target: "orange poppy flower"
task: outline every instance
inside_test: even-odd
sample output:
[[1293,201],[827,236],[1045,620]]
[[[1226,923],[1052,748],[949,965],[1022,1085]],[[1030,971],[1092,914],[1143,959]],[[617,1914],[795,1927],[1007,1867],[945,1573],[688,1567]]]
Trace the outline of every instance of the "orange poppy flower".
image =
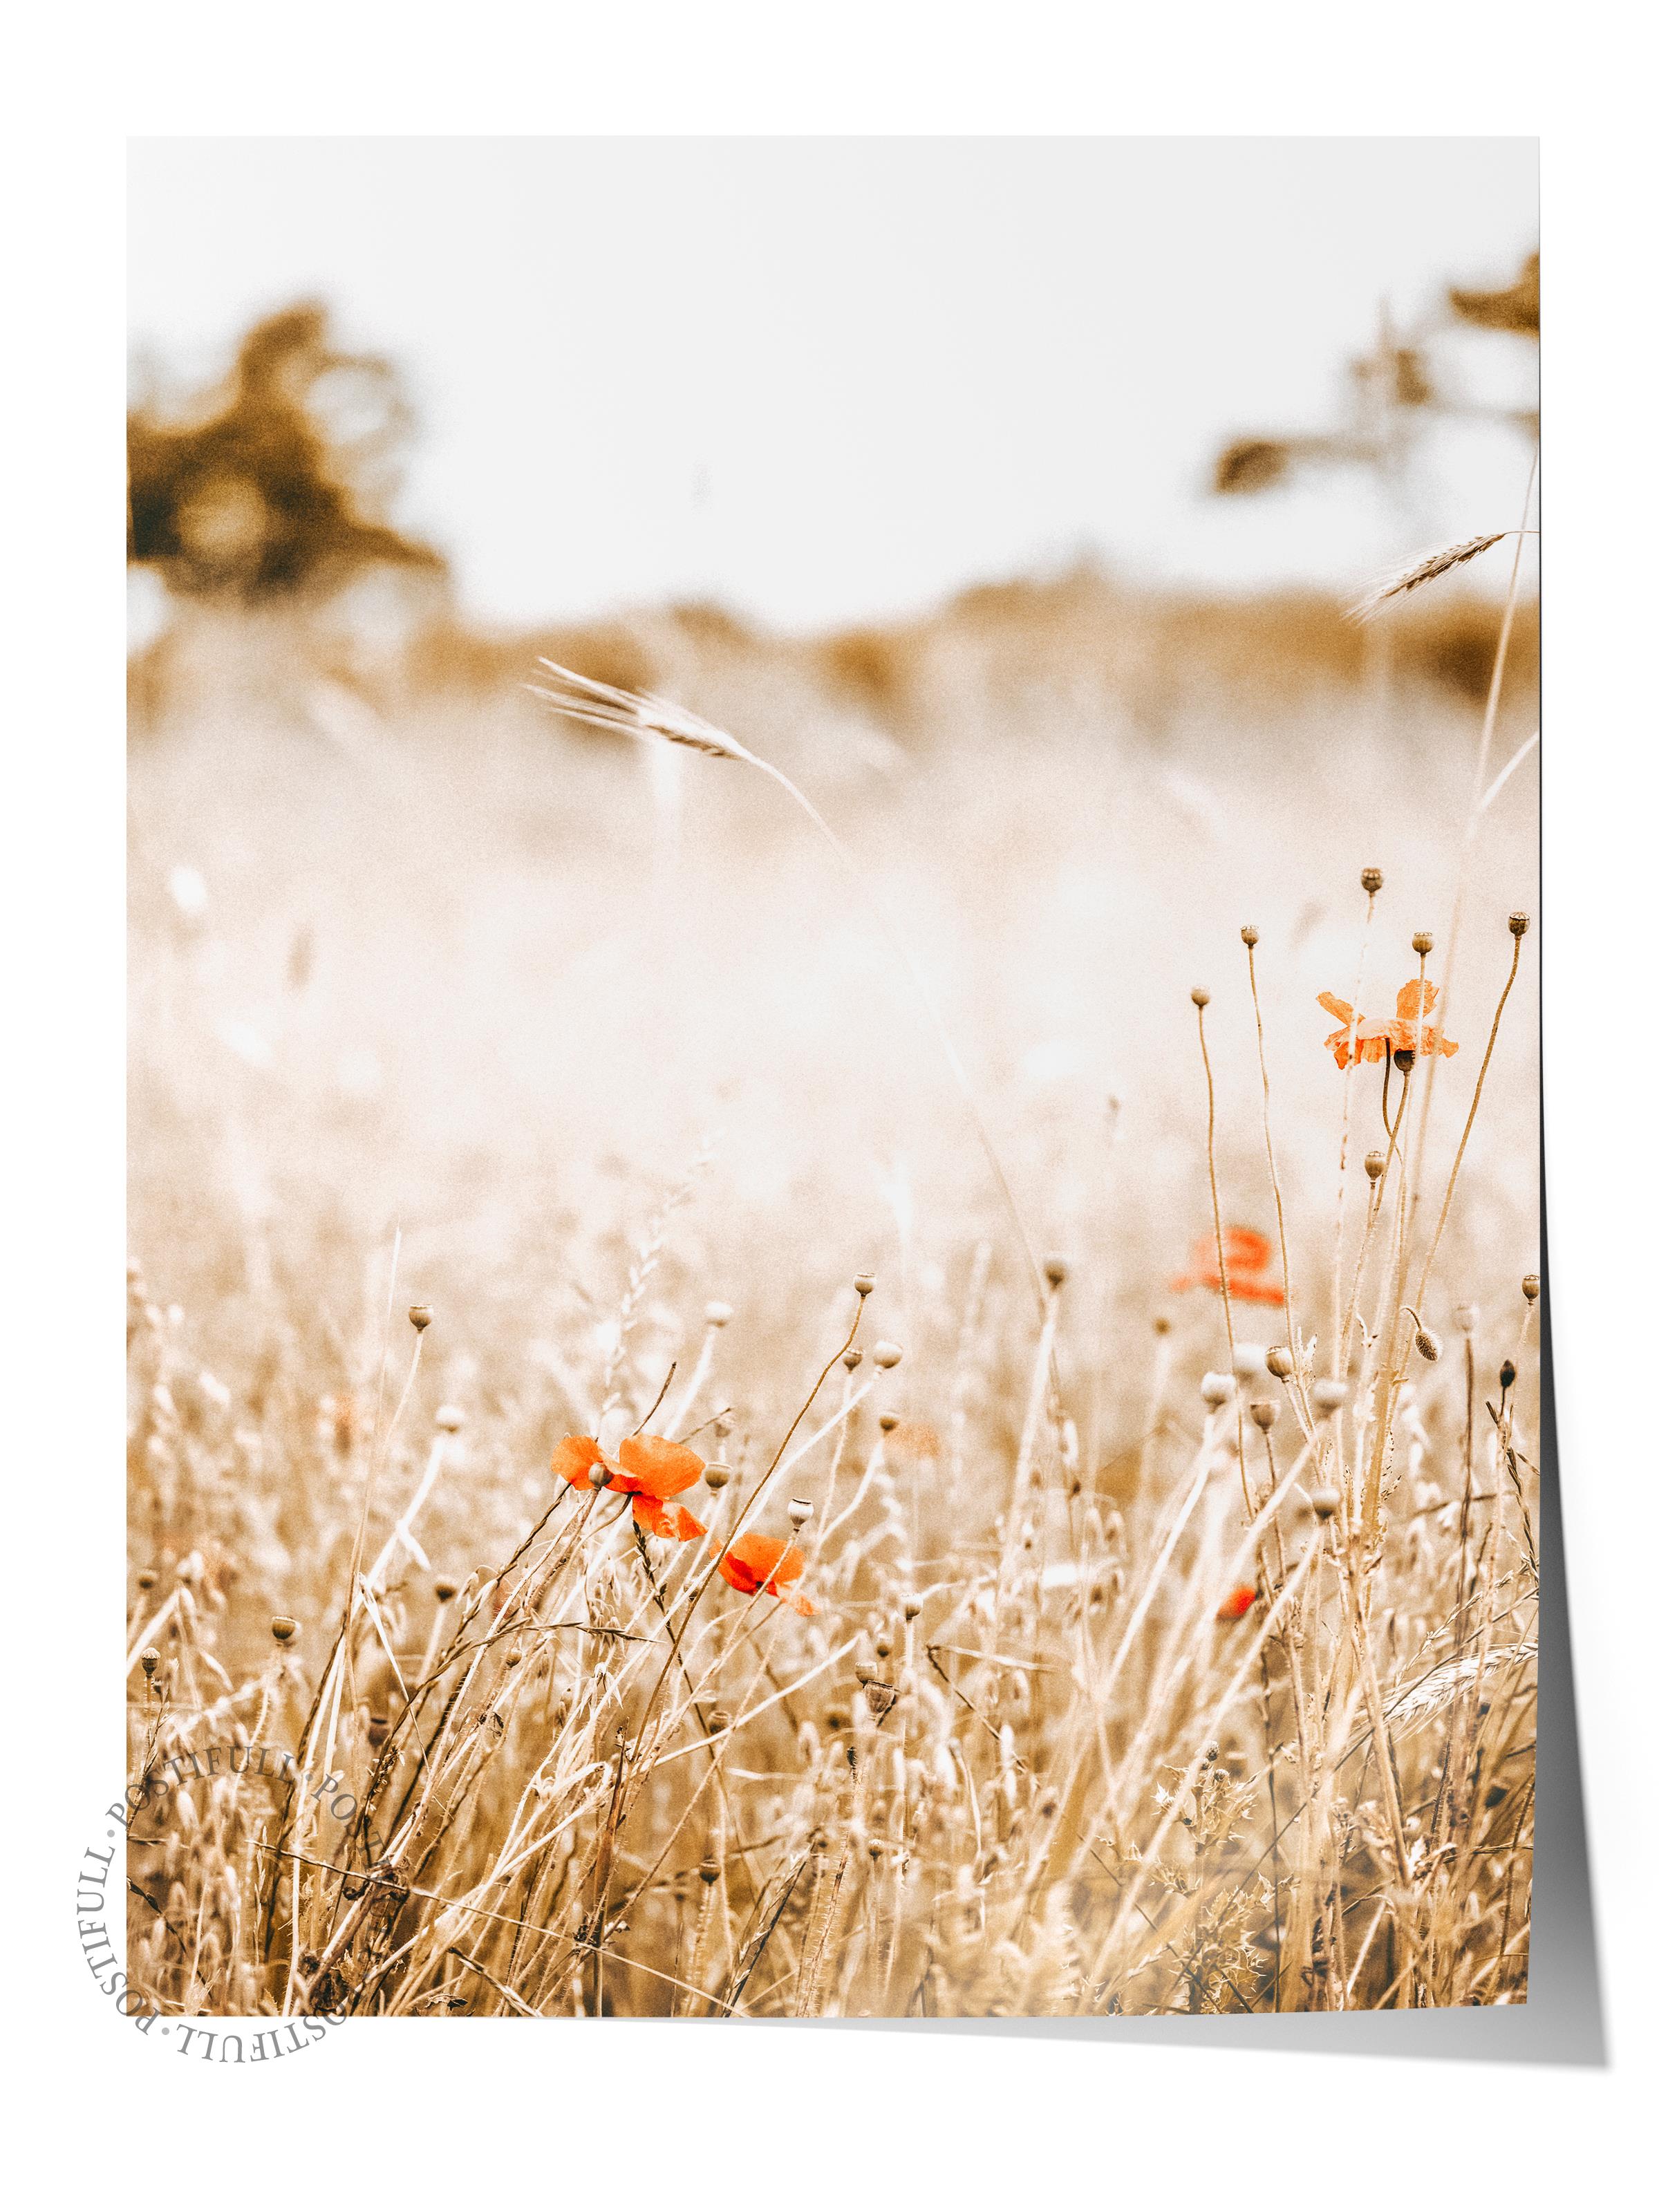
[[592,1437],[568,1436],[562,1440],[552,1455],[552,1471],[578,1490],[592,1489],[590,1470],[598,1465],[606,1470],[609,1488],[631,1498],[634,1517],[638,1525],[656,1536],[686,1541],[706,1534],[705,1527],[681,1506],[669,1509],[664,1502],[692,1486],[702,1475],[704,1462],[688,1448],[659,1437],[642,1435],[624,1438],[614,1455],[605,1454]]
[[[1285,1301],[1284,1288],[1269,1279],[1266,1272],[1271,1264],[1272,1249],[1268,1237],[1256,1230],[1234,1225],[1224,1230],[1222,1242],[1226,1269],[1226,1286],[1229,1296],[1235,1300],[1283,1305]],[[1192,1273],[1173,1278],[1170,1286],[1176,1291],[1201,1286],[1218,1291],[1222,1288],[1222,1275],[1212,1240],[1200,1237],[1193,1246]]]
[[1243,1618],[1255,1604],[1258,1594],[1254,1586],[1241,1584],[1230,1592],[1215,1610],[1218,1620],[1234,1620]]
[[738,1536],[719,1561],[719,1572],[733,1588],[748,1595],[761,1590],[780,1598],[805,1616],[816,1611],[811,1601],[783,1587],[799,1579],[806,1564],[800,1549],[780,1539],[753,1532]]
[[1395,1051],[1407,1050],[1430,1056],[1437,1051],[1448,1057],[1456,1053],[1458,1045],[1443,1036],[1427,1020],[1439,993],[1434,985],[1413,980],[1397,994],[1395,1017],[1387,1020],[1356,1018],[1352,1006],[1328,991],[1318,994],[1318,1003],[1342,1024],[1324,1040],[1325,1047],[1332,1050],[1339,1070],[1349,1065],[1352,1031],[1352,1058],[1357,1061],[1381,1061]]

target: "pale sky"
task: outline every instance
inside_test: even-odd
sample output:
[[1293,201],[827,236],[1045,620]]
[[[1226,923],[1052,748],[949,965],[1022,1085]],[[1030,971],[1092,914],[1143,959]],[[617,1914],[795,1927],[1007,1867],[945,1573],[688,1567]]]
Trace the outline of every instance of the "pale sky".
[[[214,372],[251,319],[303,295],[326,299],[345,343],[390,353],[403,368],[421,421],[398,518],[451,554],[464,605],[501,623],[579,616],[675,597],[714,598],[776,627],[806,629],[923,608],[967,584],[1093,556],[1126,575],[1233,588],[1297,580],[1347,588],[1401,555],[1517,520],[1529,452],[1513,430],[1472,422],[1441,431],[1395,507],[1346,471],[1254,500],[1217,501],[1204,489],[1213,451],[1233,434],[1331,427],[1340,418],[1345,362],[1372,341],[1382,301],[1407,325],[1451,282],[1501,285],[1537,242],[1537,147],[1532,139],[444,139],[138,140],[130,170],[131,340],[173,367]],[[1536,350],[1517,338],[1460,334],[1439,358],[1466,398],[1528,404]]]

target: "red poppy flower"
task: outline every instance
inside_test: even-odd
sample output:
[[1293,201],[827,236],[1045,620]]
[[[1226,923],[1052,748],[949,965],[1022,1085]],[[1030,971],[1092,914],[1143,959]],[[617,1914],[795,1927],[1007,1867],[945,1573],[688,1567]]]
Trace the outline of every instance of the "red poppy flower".
[[1437,1051],[1448,1057],[1456,1053],[1458,1045],[1443,1036],[1426,1021],[1438,995],[1436,986],[1413,980],[1397,993],[1395,1017],[1384,1020],[1356,1018],[1352,1006],[1328,991],[1318,994],[1318,1003],[1342,1024],[1324,1040],[1325,1047],[1332,1050],[1339,1070],[1346,1068],[1351,1056],[1355,1061],[1381,1061],[1395,1051],[1407,1050],[1430,1056]]
[[1243,1618],[1256,1602],[1258,1594],[1254,1586],[1242,1584],[1233,1589],[1217,1607],[1215,1617],[1219,1620],[1234,1620]]
[[592,1489],[590,1470],[598,1465],[606,1471],[609,1488],[631,1498],[634,1517],[640,1527],[658,1536],[686,1541],[706,1534],[704,1526],[682,1507],[667,1508],[664,1502],[692,1486],[702,1475],[704,1462],[688,1448],[659,1437],[642,1435],[624,1438],[614,1455],[605,1455],[591,1436],[568,1436],[559,1443],[552,1456],[552,1471],[578,1490]]
[[800,1549],[780,1539],[751,1532],[738,1537],[719,1561],[719,1572],[733,1588],[748,1595],[761,1590],[781,1598],[803,1616],[816,1611],[811,1601],[783,1587],[799,1579],[806,1564]]
[[[1280,1305],[1285,1303],[1285,1291],[1265,1273],[1271,1262],[1272,1248],[1268,1238],[1258,1231],[1233,1225],[1224,1230],[1222,1241],[1226,1268],[1226,1288],[1231,1299]],[[1222,1275],[1212,1240],[1200,1237],[1193,1248],[1192,1273],[1174,1278],[1170,1287],[1177,1291],[1201,1285],[1218,1291],[1222,1288]]]

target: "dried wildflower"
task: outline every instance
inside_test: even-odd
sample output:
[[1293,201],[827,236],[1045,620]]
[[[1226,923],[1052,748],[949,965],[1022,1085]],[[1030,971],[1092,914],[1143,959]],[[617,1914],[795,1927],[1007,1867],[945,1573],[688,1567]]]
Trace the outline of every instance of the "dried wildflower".
[[1255,1604],[1258,1593],[1253,1585],[1240,1584],[1233,1589],[1217,1607],[1215,1619],[1224,1621],[1236,1620],[1245,1616]]
[[762,1591],[780,1598],[801,1614],[811,1614],[815,1609],[811,1601],[784,1587],[799,1580],[806,1567],[804,1555],[795,1546],[755,1531],[740,1535],[719,1559],[719,1572],[730,1585],[746,1595]]
[[[1269,1279],[1266,1271],[1271,1266],[1272,1247],[1267,1237],[1256,1230],[1234,1225],[1224,1230],[1221,1251],[1225,1261],[1226,1291],[1232,1300],[1282,1305],[1285,1303],[1283,1287]],[[1194,1243],[1191,1272],[1171,1279],[1170,1288],[1178,1291],[1200,1285],[1218,1291],[1222,1288],[1222,1272],[1212,1240],[1200,1237]]]
[[1395,1017],[1382,1020],[1358,1018],[1351,1005],[1328,991],[1318,994],[1318,1004],[1342,1024],[1324,1040],[1325,1047],[1332,1051],[1339,1069],[1346,1069],[1351,1060],[1380,1062],[1394,1052],[1455,1054],[1458,1044],[1444,1038],[1426,1020],[1438,996],[1436,986],[1413,979],[1398,991]]
[[614,1455],[605,1455],[594,1438],[572,1435],[562,1439],[552,1455],[552,1471],[578,1490],[609,1487],[631,1498],[635,1525],[657,1536],[688,1541],[706,1533],[703,1525],[681,1506],[669,1510],[664,1502],[694,1485],[706,1471],[703,1461],[687,1447],[659,1437],[641,1435],[625,1437]]

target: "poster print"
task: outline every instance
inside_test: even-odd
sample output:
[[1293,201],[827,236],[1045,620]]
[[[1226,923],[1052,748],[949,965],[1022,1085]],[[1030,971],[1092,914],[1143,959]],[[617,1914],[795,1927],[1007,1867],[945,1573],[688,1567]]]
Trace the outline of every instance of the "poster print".
[[1536,223],[1526,142],[153,142],[134,151],[134,369],[127,480],[132,605],[128,1975],[160,2018],[273,2041],[299,2022],[418,2016],[1076,2017],[1500,2005],[1526,1998],[1538,1593]]

